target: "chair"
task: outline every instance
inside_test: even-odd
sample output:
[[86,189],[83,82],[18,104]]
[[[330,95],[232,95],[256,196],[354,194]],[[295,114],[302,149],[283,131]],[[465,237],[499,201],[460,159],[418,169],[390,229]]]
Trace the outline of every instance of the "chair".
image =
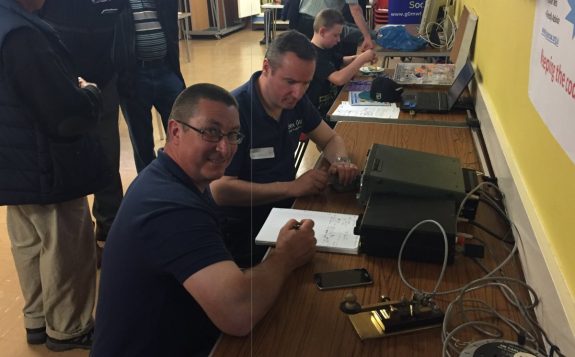
[[[189,10],[189,4],[188,0],[184,0],[180,2],[179,8],[183,11],[178,11],[178,22],[179,32],[181,36],[185,41],[187,58],[187,61],[190,62],[189,42],[189,30],[191,19],[191,13]],[[181,27],[183,23],[183,28]]]
[[364,12],[365,19],[369,29],[373,30],[374,28],[374,20],[373,18],[374,10],[371,4],[367,4],[365,8],[365,14]]
[[373,15],[375,24],[380,25],[389,23],[388,22],[388,12],[389,14],[388,5],[388,0],[378,0],[373,6]]
[[301,163],[307,147],[309,142],[309,139],[306,134],[302,133],[300,135],[299,142],[294,155],[295,161],[295,171],[297,172]]
[[268,1],[264,3],[260,6],[264,13],[264,20],[265,44],[267,49],[271,40],[276,37],[277,25],[277,12],[279,8],[280,12],[285,6],[282,4],[278,4],[271,0],[265,0]]

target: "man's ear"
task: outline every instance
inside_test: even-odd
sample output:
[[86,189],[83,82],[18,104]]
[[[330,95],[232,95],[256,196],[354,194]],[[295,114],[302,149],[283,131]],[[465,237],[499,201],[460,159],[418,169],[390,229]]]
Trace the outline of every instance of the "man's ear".
[[269,60],[266,58],[264,58],[263,63],[262,70],[263,74],[271,74],[272,69]]
[[173,142],[179,140],[180,135],[182,131],[182,127],[178,122],[173,119],[169,119],[167,128],[167,132],[166,134],[169,140]]

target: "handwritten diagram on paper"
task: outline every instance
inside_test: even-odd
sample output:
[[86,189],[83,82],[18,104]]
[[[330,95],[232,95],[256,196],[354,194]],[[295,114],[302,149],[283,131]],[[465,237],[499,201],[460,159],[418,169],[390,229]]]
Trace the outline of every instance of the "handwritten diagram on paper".
[[256,238],[256,244],[275,244],[279,231],[289,219],[295,219],[299,221],[303,219],[312,219],[315,223],[314,228],[317,245],[317,250],[353,254],[357,254],[359,245],[359,236],[353,234],[353,232],[358,216],[354,215],[336,213],[291,209],[273,208],[264,225]]

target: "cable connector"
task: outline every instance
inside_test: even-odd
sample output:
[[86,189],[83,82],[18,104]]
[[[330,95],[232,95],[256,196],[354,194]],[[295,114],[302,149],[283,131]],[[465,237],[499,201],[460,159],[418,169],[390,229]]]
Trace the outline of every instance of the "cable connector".
[[463,254],[468,257],[475,258],[483,258],[484,256],[484,248],[482,245],[472,244],[468,243],[464,244]]
[[475,117],[471,117],[470,116],[466,117],[466,123],[468,127],[473,128],[480,128],[481,125],[479,120]]
[[489,182],[497,186],[498,186],[498,179],[496,177],[486,176],[488,175],[483,175],[482,178],[483,181]]
[[467,109],[466,112],[467,112],[466,119],[466,124],[471,128],[480,128],[481,126],[481,124],[476,115],[469,109]]
[[522,332],[520,332],[517,337],[517,341],[520,346],[524,346],[526,342],[526,337],[524,333]]

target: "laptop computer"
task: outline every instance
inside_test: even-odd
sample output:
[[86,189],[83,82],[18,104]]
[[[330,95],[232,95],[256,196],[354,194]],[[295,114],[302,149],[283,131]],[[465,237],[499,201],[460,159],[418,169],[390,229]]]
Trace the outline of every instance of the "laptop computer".
[[403,92],[400,107],[403,110],[412,110],[416,112],[445,113],[451,110],[473,77],[474,76],[474,72],[470,62],[467,62],[461,70],[446,94],[444,91],[407,91]]

